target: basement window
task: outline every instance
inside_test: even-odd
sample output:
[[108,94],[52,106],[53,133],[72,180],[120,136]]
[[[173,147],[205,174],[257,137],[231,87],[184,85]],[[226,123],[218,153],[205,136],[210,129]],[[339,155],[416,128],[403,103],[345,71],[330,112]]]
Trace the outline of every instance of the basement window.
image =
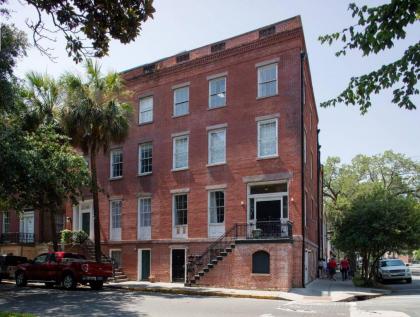
[[275,26],[271,26],[266,28],[265,28],[259,31],[259,38],[262,38],[275,34]]
[[270,272],[270,255],[268,252],[264,251],[258,251],[252,254],[252,273],[255,274],[269,274]]
[[213,44],[211,47],[211,53],[213,53],[225,50],[225,42],[221,42],[219,43]]
[[186,61],[188,61],[190,58],[190,53],[186,53],[176,56],[176,63],[180,63]]

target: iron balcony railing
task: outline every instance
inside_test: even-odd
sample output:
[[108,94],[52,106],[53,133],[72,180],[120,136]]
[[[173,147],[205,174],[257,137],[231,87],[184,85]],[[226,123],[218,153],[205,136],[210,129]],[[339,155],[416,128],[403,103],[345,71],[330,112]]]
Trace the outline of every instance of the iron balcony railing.
[[10,233],[1,233],[0,236],[0,243],[4,244],[9,243],[27,244],[31,244],[35,243],[35,234],[33,233],[27,233],[14,232]]
[[292,227],[292,222],[285,220],[278,220],[276,221],[270,221],[258,222],[254,224],[246,223],[238,223],[233,226],[205,249],[200,255],[192,255],[188,256],[187,271],[187,284],[190,285],[192,280],[194,280],[196,275],[210,265],[219,257],[223,255],[237,240],[280,240],[291,241],[293,236]]

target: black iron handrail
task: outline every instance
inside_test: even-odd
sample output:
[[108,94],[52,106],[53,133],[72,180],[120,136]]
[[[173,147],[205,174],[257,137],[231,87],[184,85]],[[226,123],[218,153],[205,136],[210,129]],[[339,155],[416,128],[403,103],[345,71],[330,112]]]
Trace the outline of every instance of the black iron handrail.
[[211,266],[213,260],[215,260],[233,244],[235,240],[248,240],[263,239],[286,240],[291,240],[293,236],[292,229],[292,222],[285,220],[278,220],[276,221],[259,221],[255,224],[247,223],[239,223],[235,224],[225,233],[207,247],[204,252],[199,255],[190,255],[188,258],[186,283],[191,285],[191,281],[195,279],[195,276],[210,264]]
[[11,233],[1,233],[0,236],[0,243],[6,244],[5,243],[31,244],[35,243],[35,234],[33,233],[9,232]]

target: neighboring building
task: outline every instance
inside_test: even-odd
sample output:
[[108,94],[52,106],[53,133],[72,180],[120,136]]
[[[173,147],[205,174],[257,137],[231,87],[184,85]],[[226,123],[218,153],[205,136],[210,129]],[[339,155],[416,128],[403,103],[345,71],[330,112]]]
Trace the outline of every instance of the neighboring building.
[[[127,87],[132,93],[131,101],[136,111],[126,143],[113,145],[108,154],[97,157],[98,177],[101,188],[100,209],[102,250],[120,263],[126,275],[132,280],[179,281],[194,284],[242,288],[285,289],[302,286],[315,278],[320,248],[322,221],[319,205],[321,201],[318,138],[318,119],[300,16],[266,27],[122,72]],[[73,230],[84,229],[93,238],[92,202],[88,197],[78,205],[66,211]]]
[[[0,212],[0,254],[10,254],[14,255],[25,256],[31,259],[40,253],[48,251],[48,243],[52,241],[50,218],[50,214],[28,209],[19,214],[14,211],[4,211]],[[63,229],[64,225],[64,217],[63,213],[56,214],[56,229],[58,234]]]

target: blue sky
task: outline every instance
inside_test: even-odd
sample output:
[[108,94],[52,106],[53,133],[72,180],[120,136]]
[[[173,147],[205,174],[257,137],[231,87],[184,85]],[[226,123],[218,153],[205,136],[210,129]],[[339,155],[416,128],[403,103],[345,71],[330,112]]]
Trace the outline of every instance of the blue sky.
[[[420,23],[409,27],[407,39],[397,42],[392,51],[363,58],[358,50],[340,58],[335,57],[334,52],[339,46],[321,46],[317,36],[336,31],[355,23],[347,9],[348,1],[327,0],[323,1],[243,0],[214,0],[208,1],[186,0],[155,0],[156,13],[153,20],[148,20],[136,41],[128,45],[112,42],[109,55],[101,60],[104,70],[121,71],[171,55],[246,32],[296,15],[301,15],[302,19],[312,75],[313,85],[317,104],[338,94],[345,87],[350,77],[371,71],[400,57],[408,45],[416,41],[420,32]],[[392,104],[390,90],[373,97],[373,107],[366,115],[361,116],[357,107],[338,106],[334,108],[322,109],[318,107],[320,135],[323,160],[328,156],[340,156],[345,163],[358,154],[376,154],[389,149],[403,153],[416,160],[420,160],[420,109],[412,111],[403,110]],[[54,43],[44,43],[54,49],[54,53],[57,57],[57,63],[53,63],[34,48],[30,49],[27,57],[21,60],[17,68],[17,75],[22,76],[28,71],[33,70],[50,73],[56,77],[66,70],[80,71],[80,65],[75,65],[65,52],[65,43],[61,37]],[[25,19],[35,18],[33,9],[14,0],[10,0],[10,6],[14,11],[11,21],[20,28],[29,32],[25,24]],[[386,1],[357,1],[358,4],[380,4]],[[415,97],[415,104],[419,105],[420,97]]]

